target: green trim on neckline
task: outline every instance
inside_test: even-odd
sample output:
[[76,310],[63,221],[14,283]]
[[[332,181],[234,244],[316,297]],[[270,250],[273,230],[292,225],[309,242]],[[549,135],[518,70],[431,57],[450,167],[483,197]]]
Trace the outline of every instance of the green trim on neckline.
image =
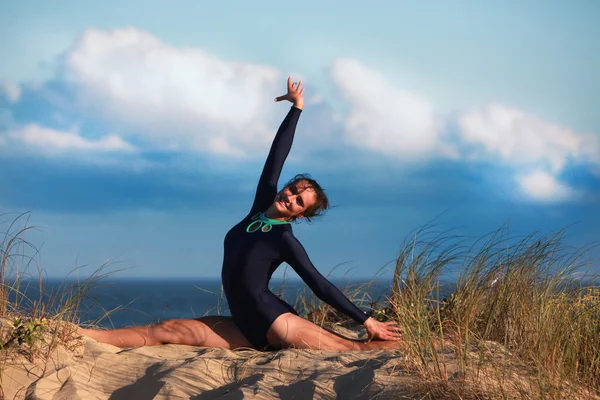
[[290,224],[290,222],[288,221],[284,221],[275,219],[271,219],[267,217],[266,216],[264,213],[260,213],[259,216],[259,217],[264,223],[274,225]]
[[255,232],[260,229],[261,232],[266,233],[271,230],[273,225],[279,225],[290,224],[290,221],[284,221],[273,219],[266,217],[263,212],[255,214],[251,218],[252,222],[247,226],[246,231],[247,233],[251,233]]

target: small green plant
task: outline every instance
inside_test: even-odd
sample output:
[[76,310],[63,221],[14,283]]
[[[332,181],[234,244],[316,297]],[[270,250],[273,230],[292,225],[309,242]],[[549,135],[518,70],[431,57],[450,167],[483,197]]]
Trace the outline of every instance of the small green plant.
[[[84,300],[88,299],[87,295],[89,288],[97,285],[106,277],[116,272],[105,272],[113,263],[109,261],[96,270],[85,280],[74,283],[65,279],[58,288],[47,293],[44,281],[44,274],[39,265],[39,251],[26,237],[27,233],[37,229],[29,225],[29,213],[15,214],[0,214],[0,399],[6,397],[3,391],[3,374],[14,358],[23,357],[30,362],[38,360],[43,371],[57,346],[62,346],[68,349],[74,349],[81,344],[76,338],[76,329]],[[38,286],[39,298],[29,297],[28,290],[33,285]],[[105,316],[109,315],[112,311],[106,311]]]
[[22,317],[16,317],[11,321],[6,322],[10,326],[10,330],[8,333],[8,337],[5,342],[0,342],[0,350],[4,349],[8,346],[15,342],[20,346],[24,343],[33,348],[37,342],[46,343],[43,334],[49,324],[48,320],[44,318],[40,319],[25,319]]
[[373,309],[372,314],[371,316],[376,320],[382,322],[386,322],[392,320],[393,316],[392,312],[389,307],[378,307]]

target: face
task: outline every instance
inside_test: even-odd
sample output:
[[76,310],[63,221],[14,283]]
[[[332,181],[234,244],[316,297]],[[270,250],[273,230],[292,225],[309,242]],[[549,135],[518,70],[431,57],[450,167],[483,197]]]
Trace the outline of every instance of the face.
[[276,209],[284,218],[294,217],[302,218],[302,212],[316,203],[316,194],[313,188],[309,186],[308,182],[304,181],[298,181],[285,188],[277,194],[274,201],[274,205]]

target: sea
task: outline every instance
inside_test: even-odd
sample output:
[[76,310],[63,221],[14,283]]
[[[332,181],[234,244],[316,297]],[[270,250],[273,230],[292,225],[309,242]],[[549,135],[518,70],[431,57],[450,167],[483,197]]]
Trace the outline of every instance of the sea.
[[[114,328],[152,324],[164,320],[182,318],[197,318],[209,315],[230,315],[226,300],[222,291],[221,280],[216,278],[208,279],[191,278],[169,279],[142,279],[136,278],[104,279],[88,284],[84,281],[67,280],[48,278],[41,282],[37,280],[22,280],[18,286],[13,283],[7,286],[15,288],[9,294],[10,301],[26,309],[43,301],[47,312],[52,313],[62,309],[71,302],[74,312],[80,324]],[[390,294],[391,280],[374,280],[366,287],[367,280],[347,280],[331,281],[339,288],[363,288],[357,292],[361,300],[355,303],[365,311],[371,302],[383,300]],[[300,314],[304,312],[302,303],[297,301],[300,296],[314,301],[318,301],[310,289],[300,280],[271,279],[269,288],[287,302],[295,307]],[[77,303],[72,303],[73,299],[80,299]]]
[[[169,319],[194,318],[210,315],[230,315],[226,300],[222,291],[221,280],[216,278],[167,278],[122,278],[116,279],[104,278],[91,282],[83,280],[46,278],[41,281],[22,279],[18,284],[8,281],[5,287],[9,289],[9,301],[17,306],[27,315],[27,309],[40,308],[39,304],[44,304],[46,314],[52,315],[60,310],[69,309],[74,310],[71,315],[65,315],[64,319],[72,320],[71,316],[82,325],[90,325],[108,328],[117,328],[152,324]],[[390,296],[392,279],[329,279],[339,288],[349,293],[355,304],[366,312],[371,304],[382,303]],[[273,278],[270,282],[269,289],[292,305],[302,316],[304,312],[303,303],[299,299],[307,300],[313,304],[320,302],[310,289],[299,279],[284,279]],[[432,295],[441,299],[456,289],[456,284],[450,281],[440,281],[440,288]],[[574,281],[575,287],[599,287],[600,281]]]

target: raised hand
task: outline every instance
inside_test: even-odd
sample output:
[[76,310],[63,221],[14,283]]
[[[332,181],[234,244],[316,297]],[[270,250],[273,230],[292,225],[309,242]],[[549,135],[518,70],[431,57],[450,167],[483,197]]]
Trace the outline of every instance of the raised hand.
[[392,321],[387,322],[383,323],[376,320],[371,317],[365,321],[364,325],[368,332],[368,336],[367,343],[373,340],[383,340],[398,341],[402,339],[401,333],[401,329],[396,322]]
[[304,89],[302,86],[302,81],[296,82],[292,81],[291,77],[288,77],[287,84],[287,93],[284,95],[276,97],[275,100],[277,102],[287,100],[293,103],[296,108],[302,109],[304,104],[303,95]]

